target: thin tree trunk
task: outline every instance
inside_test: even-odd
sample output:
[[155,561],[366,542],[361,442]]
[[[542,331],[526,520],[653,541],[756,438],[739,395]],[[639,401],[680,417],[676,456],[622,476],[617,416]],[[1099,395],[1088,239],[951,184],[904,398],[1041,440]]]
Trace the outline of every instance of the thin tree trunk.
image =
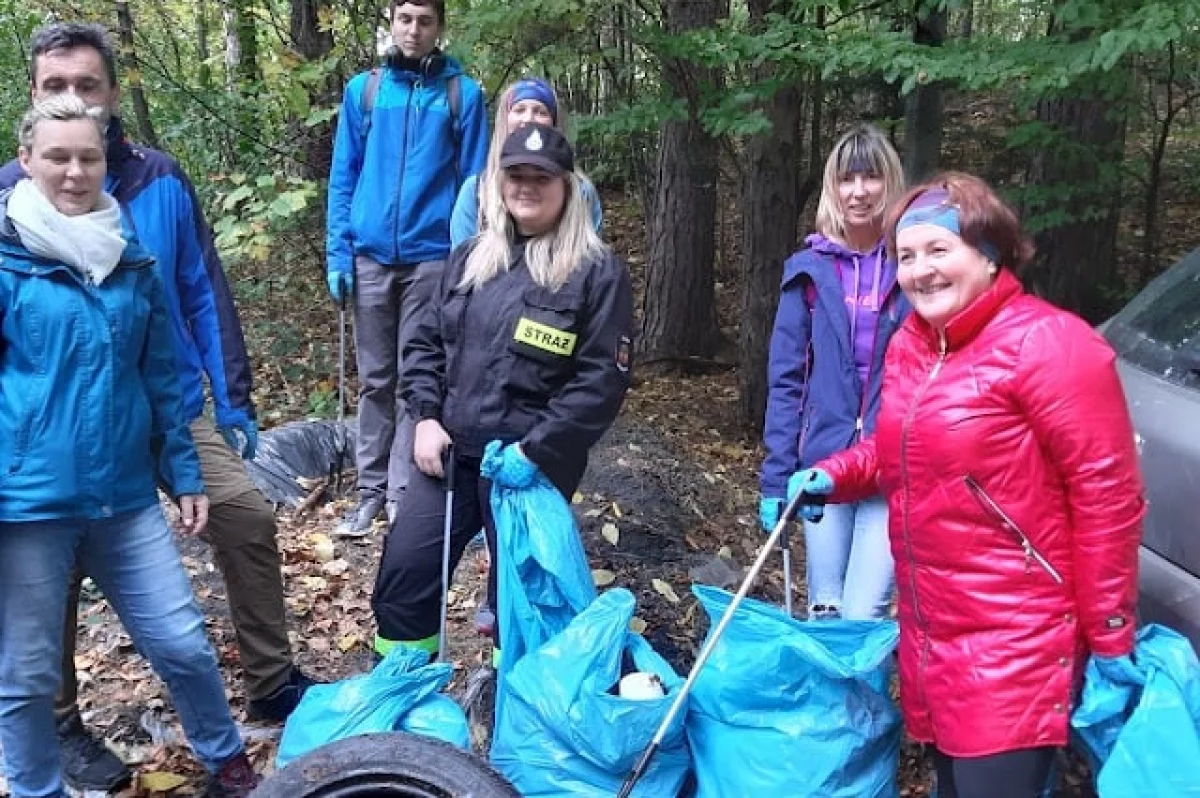
[[197,56],[199,60],[198,82],[201,89],[207,92],[212,89],[212,71],[209,64],[210,52],[208,39],[209,35],[209,27],[207,5],[206,0],[195,0],[195,23]]
[[[308,62],[320,61],[332,52],[334,44],[332,33],[329,29],[323,29],[320,23],[322,14],[328,15],[330,11],[329,5],[321,0],[291,0],[290,15],[290,34],[295,51]],[[332,152],[333,126],[329,121],[309,128],[302,120],[294,120],[291,124],[297,135],[297,146],[302,155],[299,172],[302,177],[313,180],[324,178],[329,174]],[[312,106],[328,106],[336,101],[338,90],[331,76],[310,97]]]
[[126,87],[133,104],[139,139],[146,144],[154,148],[159,148],[159,143],[152,124],[146,99],[134,42],[134,24],[127,0],[117,0],[116,4],[121,58],[125,73]]
[[[904,164],[907,181],[916,183],[932,175],[939,165],[943,126],[943,86],[939,83],[917,84],[906,99],[905,122],[905,143]],[[947,13],[942,6],[915,21],[913,41],[920,46],[940,47],[944,43],[946,31]]]

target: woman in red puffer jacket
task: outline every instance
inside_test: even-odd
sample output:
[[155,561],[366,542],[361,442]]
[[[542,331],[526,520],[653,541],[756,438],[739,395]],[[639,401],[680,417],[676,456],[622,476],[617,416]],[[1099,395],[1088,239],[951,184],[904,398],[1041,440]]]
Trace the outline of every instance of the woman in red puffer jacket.
[[915,310],[889,344],[876,435],[792,477],[789,492],[829,493],[831,502],[855,502],[881,489],[888,501],[898,596],[901,702],[909,734],[920,742],[932,744],[940,798],[1033,798],[1045,786],[1055,749],[1067,743],[1071,707],[1088,654],[1117,679],[1131,670],[1137,588],[1137,555],[1144,509],[1133,431],[1108,344],[1081,319],[1025,292],[1013,272],[1032,256],[1015,215],[981,179],[948,173],[910,191],[889,213],[884,226],[890,252],[898,259],[898,281]]

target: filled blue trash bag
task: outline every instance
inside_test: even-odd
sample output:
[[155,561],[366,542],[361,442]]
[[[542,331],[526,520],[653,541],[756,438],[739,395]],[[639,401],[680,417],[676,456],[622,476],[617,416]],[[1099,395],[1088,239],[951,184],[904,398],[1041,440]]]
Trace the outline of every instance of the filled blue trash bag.
[[[603,593],[562,632],[517,662],[505,676],[508,700],[504,714],[498,718],[489,759],[525,798],[566,798],[573,796],[612,798],[653,738],[683,681],[640,635],[628,631],[636,606],[631,592],[617,588]],[[673,798],[684,783],[691,766],[683,725],[685,712],[679,712],[644,778],[632,793],[639,798]],[[616,687],[622,676],[622,658],[627,651],[636,670],[657,675],[665,690],[665,697],[639,700],[618,697]]]
[[[498,553],[496,558],[498,595],[496,613],[501,649],[501,673],[565,628],[595,598],[596,593],[586,554],[569,504],[540,472],[531,487],[515,489],[493,485],[490,501],[497,532]],[[489,477],[489,460],[486,456],[480,470]]]
[[323,745],[357,735],[379,732],[402,731],[439,739],[465,749],[470,747],[470,731],[465,713],[455,701],[439,692],[452,679],[453,667],[445,663],[429,664],[429,653],[398,645],[371,672],[329,684],[319,684],[309,687],[285,724],[276,759],[276,767],[280,768]]
[[[752,599],[743,600],[692,687],[686,730],[695,765],[699,798],[744,798],[748,796],[786,796],[790,798],[889,798],[900,795],[897,774],[902,722],[889,691],[892,657],[900,635],[895,621],[798,621],[777,608]],[[728,592],[710,587],[692,586],[714,627],[733,597]]]
[[1072,727],[1092,761],[1099,798],[1119,798],[1145,796],[1200,796],[1200,664],[1188,639],[1168,628],[1155,623],[1139,629],[1134,655],[1135,664],[1145,680],[1144,685],[1123,684],[1106,679],[1090,660],[1087,666],[1081,702],[1072,717]]

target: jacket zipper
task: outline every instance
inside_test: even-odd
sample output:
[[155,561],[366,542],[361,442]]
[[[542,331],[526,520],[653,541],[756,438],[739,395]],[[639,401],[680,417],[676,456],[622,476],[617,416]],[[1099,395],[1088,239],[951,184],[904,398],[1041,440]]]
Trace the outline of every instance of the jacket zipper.
[[1064,584],[1064,579],[1060,574],[1032,543],[1030,539],[1016,523],[1011,519],[973,476],[968,474],[963,477],[964,482],[984,507],[994,515],[1004,528],[1015,534],[1025,554],[1025,572],[1028,573],[1031,561],[1036,562],[1059,585]]
[[[927,666],[928,646],[928,628],[922,613],[916,585],[915,572],[915,559],[912,552],[911,531],[909,524],[910,484],[907,462],[908,436],[920,401],[940,372],[948,356],[948,345],[944,333],[939,336],[939,351],[937,360],[932,369],[911,400],[910,408],[902,424],[901,435],[901,471],[904,500],[904,511],[902,528],[905,552],[908,560],[910,589],[912,594],[914,611],[922,636],[919,671],[923,674]],[[921,689],[922,702],[928,707],[928,700],[922,680],[918,680]]]
[[396,200],[393,216],[393,226],[394,260],[397,265],[400,261],[399,218],[403,194],[403,187],[406,170],[407,150],[407,144],[409,131],[410,113],[414,96],[418,93],[422,85],[422,80],[419,76],[410,89],[405,106],[398,177]]

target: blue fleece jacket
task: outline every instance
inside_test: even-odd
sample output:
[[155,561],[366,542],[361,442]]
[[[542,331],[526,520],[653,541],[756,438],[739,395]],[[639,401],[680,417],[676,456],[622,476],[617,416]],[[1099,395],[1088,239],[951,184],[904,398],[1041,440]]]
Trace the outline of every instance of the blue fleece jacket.
[[897,286],[895,262],[885,262],[881,275],[881,304],[866,384],[860,379],[856,365],[845,291],[836,262],[838,255],[825,247],[801,250],[786,261],[779,304],[770,344],[768,405],[765,420],[764,440],[767,452],[759,478],[763,497],[784,498],[788,479],[793,473],[853,444],[861,435],[873,432],[879,406],[884,356],[888,342],[911,308]]
[[[477,234],[479,223],[479,196],[478,175],[473,175],[465,181],[459,191],[453,210],[450,226],[451,245],[454,249]],[[588,202],[593,224],[597,233],[602,233],[603,215],[601,202],[597,191],[591,181],[585,177],[582,181],[582,192],[584,200]]]
[[[204,412],[206,376],[211,391],[218,425],[236,425],[256,417],[251,397],[252,377],[242,331],[232,294],[192,185],[176,161],[160,151],[127,142],[119,119],[113,119],[107,129],[107,171],[105,188],[120,204],[125,222],[142,246],[152,254],[163,288],[186,418],[190,421]],[[25,176],[15,159],[0,170],[0,189],[10,188]]]
[[[459,63],[447,56],[437,74],[424,74],[391,66],[383,67],[368,126],[362,103],[370,72],[357,74],[346,86],[338,122],[329,182],[327,222],[327,268],[330,273],[352,273],[354,257],[358,253],[386,265],[410,265],[425,261],[445,259],[450,251],[449,223],[461,183],[484,168],[489,140],[485,103],[479,84],[464,75]],[[458,120],[452,118],[446,81],[458,75],[460,104]]]

